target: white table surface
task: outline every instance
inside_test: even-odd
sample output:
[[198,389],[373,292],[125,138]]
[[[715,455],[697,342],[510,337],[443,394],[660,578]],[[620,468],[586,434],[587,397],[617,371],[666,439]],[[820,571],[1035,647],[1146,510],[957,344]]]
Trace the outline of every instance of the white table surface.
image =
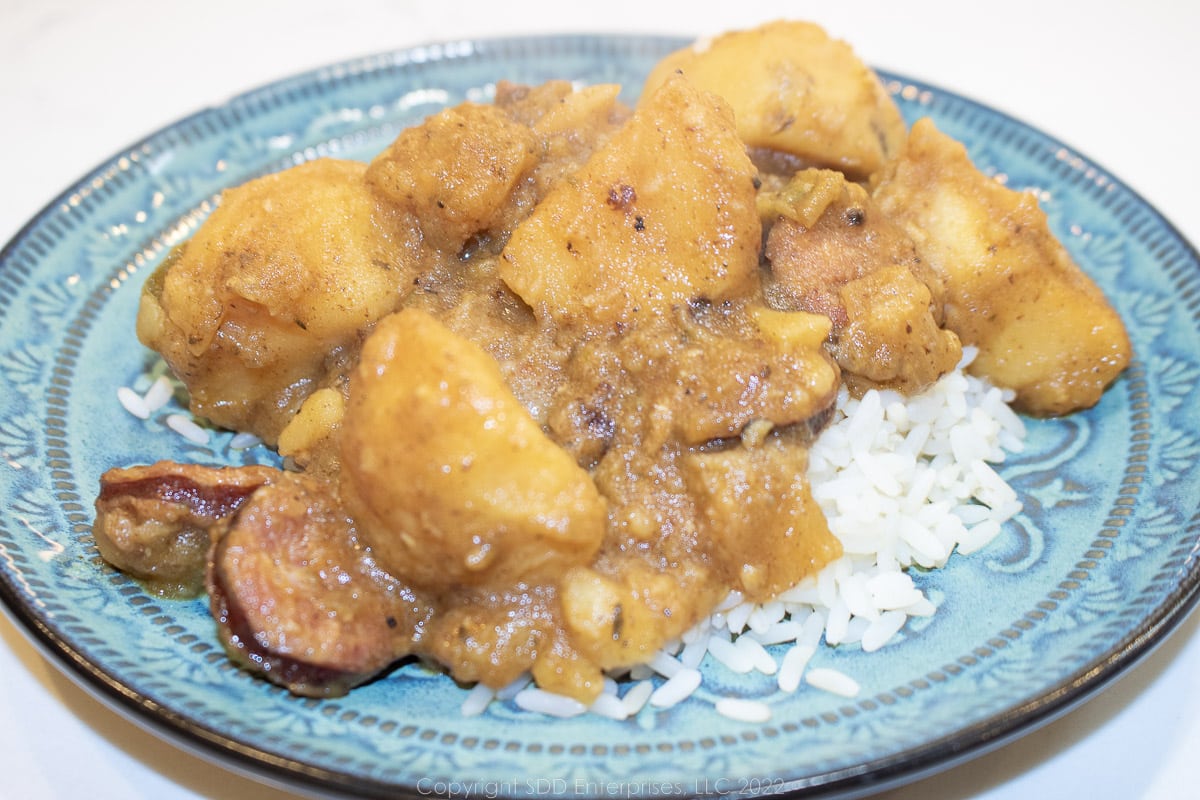
[[[1192,243],[1200,242],[1200,115],[1200,3],[1190,0],[1059,2],[1052,0],[858,0],[854,2],[625,2],[415,2],[376,0],[199,0],[185,4],[163,0],[0,0],[0,241],[5,241],[56,195],[103,160],[184,115],[276,78],[334,61],[424,42],[474,36],[567,31],[711,33],[785,16],[810,18],[851,43],[866,61],[963,93],[1042,128],[1105,167],[1165,213]],[[1197,796],[1200,791],[1200,615],[1192,615],[1168,640],[1105,692],[1064,717],[994,752],[881,796],[893,800],[975,797],[1002,800],[1079,797],[1159,800]],[[276,800],[292,796],[186,754],[116,714],[63,676],[0,614],[0,797],[182,800],[192,798]]]

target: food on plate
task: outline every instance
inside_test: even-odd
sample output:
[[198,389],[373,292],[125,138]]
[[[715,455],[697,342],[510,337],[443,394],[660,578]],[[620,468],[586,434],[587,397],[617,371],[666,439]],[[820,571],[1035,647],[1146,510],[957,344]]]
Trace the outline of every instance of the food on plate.
[[944,325],[980,351],[971,368],[999,385],[1016,390],[1016,407],[1040,415],[1064,414],[1094,405],[1107,387],[1128,365],[1132,348],[1122,321],[1094,282],[1083,273],[1053,234],[1033,194],[1014,191],[983,175],[971,163],[964,146],[937,130],[930,119],[917,120],[902,152],[875,177],[874,198],[883,210],[913,236],[922,259],[943,277],[946,289]]
[[168,593],[194,593],[201,590],[211,547],[223,523],[259,488],[275,477],[277,471],[268,467],[247,467],[236,470],[223,470],[197,465],[171,465],[170,470],[157,465],[110,469],[106,473],[95,506],[94,533],[102,558],[125,572],[155,584]]
[[700,300],[716,304],[743,299],[757,289],[759,220],[755,208],[755,174],[726,107],[682,78],[673,78],[654,90],[636,114],[567,180],[557,183],[514,231],[501,253],[500,278],[528,305],[539,320],[551,319],[559,328],[633,326]]
[[777,190],[760,193],[760,208],[771,222],[763,253],[772,268],[763,288],[774,307],[819,313],[831,320],[830,349],[848,385],[857,388],[893,388],[911,395],[920,392],[957,366],[963,355],[959,336],[943,327],[944,281],[921,257],[911,237],[898,223],[878,209],[865,188],[832,170],[805,169],[797,172]]
[[416,234],[397,210],[372,193],[364,180],[364,164],[324,158],[254,180],[224,192],[219,205],[198,231],[170,255],[172,265],[156,271],[144,291],[137,321],[138,339],[159,353],[188,388],[193,411],[218,426],[253,432],[272,445],[310,391],[343,368],[363,329],[396,308],[410,286]]
[[878,170],[903,142],[907,130],[901,113],[875,73],[844,42],[830,37],[821,27],[805,21],[780,21],[747,30],[731,31],[669,54],[651,72],[644,87],[649,91],[680,71],[697,87],[721,96],[732,108],[739,135],[753,155],[769,164],[782,163],[788,167],[827,167],[844,173],[853,180],[865,179]]
[[246,500],[216,540],[211,551],[207,582],[210,607],[229,658],[300,695],[338,695],[383,671],[401,655],[409,652],[433,610],[417,593],[379,567],[371,552],[363,547],[335,492],[327,484],[293,472],[280,472]]
[[[409,656],[426,660],[490,692],[524,679],[576,708],[614,708],[610,679],[658,662],[681,685],[693,680],[698,636],[742,601],[763,606],[813,602],[815,587],[858,581],[879,599],[860,638],[874,648],[929,605],[902,569],[941,566],[954,550],[981,546],[1020,503],[986,465],[1020,426],[1004,397],[1034,413],[1061,414],[1094,404],[1130,358],[1120,319],[1051,235],[1033,200],[995,184],[921,122],[910,132],[873,72],[813,25],[783,22],[728,35],[666,57],[630,108],[613,85],[498,84],[494,102],[452,106],[405,130],[368,164],[322,159],[228,189],[207,221],[146,281],[136,331],[186,387],[193,415],[258,437],[281,456],[275,467],[167,463],[110,469],[102,478],[94,530],[102,555],[115,566],[165,590],[206,590],[224,648],[236,662],[303,696],[338,696]],[[935,484],[953,494],[937,532],[887,522],[887,502],[868,500],[872,481],[895,499],[913,475],[930,503]],[[851,608],[784,622],[791,635],[845,642]],[[922,477],[951,429],[977,407],[970,435],[962,431],[937,480]],[[973,531],[950,509],[972,503],[988,511]],[[795,691],[795,663],[779,684]]]

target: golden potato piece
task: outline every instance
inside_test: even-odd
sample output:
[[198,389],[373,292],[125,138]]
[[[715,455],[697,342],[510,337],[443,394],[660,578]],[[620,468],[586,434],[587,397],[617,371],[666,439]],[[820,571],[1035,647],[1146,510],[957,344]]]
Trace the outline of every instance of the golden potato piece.
[[380,196],[416,217],[426,240],[434,246],[457,253],[472,236],[484,232],[499,221],[507,199],[526,170],[536,162],[535,138],[529,128],[519,123],[494,106],[466,103],[444,110],[426,119],[422,124],[403,130],[387,149],[373,160],[367,172],[367,181]]
[[572,645],[588,660],[606,670],[647,663],[667,640],[686,632],[721,597],[720,584],[695,563],[679,569],[657,567],[634,555],[621,555],[606,569],[589,566],[574,567],[563,577],[560,592],[565,627]]
[[193,411],[222,426],[256,433],[271,444],[341,351],[356,343],[359,330],[397,308],[411,282],[411,265],[405,246],[409,231],[379,204],[363,182],[364,164],[325,158],[247,182],[224,193],[217,208],[189,241],[181,245],[146,284],[137,321],[138,339],[161,354],[190,391]]
[[311,474],[334,474],[337,468],[336,459],[336,434],[339,429],[344,412],[344,396],[339,388],[326,387],[317,390],[307,397],[296,414],[280,433],[276,449],[279,455]]
[[760,225],[755,208],[754,170],[735,134],[728,110],[716,98],[703,94],[682,79],[669,81],[569,179],[558,184],[514,231],[502,254],[501,279],[543,319],[549,318],[559,325],[607,326],[655,314],[672,305],[703,298],[715,301],[748,293],[756,287]]
[[526,216],[554,185],[577,170],[630,116],[632,110],[619,99],[620,86],[615,84],[598,84],[577,88],[567,80],[555,80],[536,86],[522,85],[501,81],[497,84],[495,104],[517,122],[528,126],[537,140],[538,155],[537,162],[513,198],[509,229]]
[[382,320],[364,344],[361,361],[353,376],[341,430],[341,492],[363,535],[386,569],[418,586],[435,590],[482,584],[501,586],[552,581],[571,565],[588,562],[600,544],[607,518],[606,506],[587,473],[546,436],[508,389],[494,360],[477,345],[455,334],[426,312],[407,309]]
[[226,297],[233,295],[261,306],[269,314],[319,337],[344,335],[391,310],[396,302],[397,270],[404,267],[402,238],[362,183],[365,167],[361,163],[324,158],[253,180],[224,192],[220,203],[164,275],[160,297],[172,320],[188,332],[188,345],[197,353],[216,337]]
[[791,587],[841,555],[841,545],[829,529],[823,513],[812,496],[805,474],[807,460],[804,452],[783,445],[771,437],[756,446],[713,452],[693,452],[685,455],[683,471],[697,506],[697,519],[704,539],[715,555],[715,562],[726,570],[726,582],[751,600],[764,601]]
[[962,357],[961,341],[953,332],[940,328],[930,312],[931,294],[927,286],[920,282],[904,265],[888,265],[847,283],[839,288],[838,295],[848,319],[831,348],[849,387],[859,393],[872,388],[894,389],[909,394],[915,394],[927,388],[958,365]]
[[880,175],[873,195],[881,208],[907,228],[924,260],[944,276],[946,289],[945,326],[980,351],[969,370],[1017,392],[1016,407],[1034,414],[1059,415],[1094,405],[1130,361],[1131,345],[1122,321],[1094,282],[1075,264],[1061,242],[1050,232],[1046,217],[1032,194],[1014,191],[981,173],[970,160],[964,145],[939,132],[932,121],[924,119],[915,124],[905,150]]
[[800,21],[778,21],[748,30],[729,32],[670,54],[652,69],[643,90],[648,93],[680,71],[697,86],[720,95],[732,106],[740,136],[750,148],[762,148],[795,156],[803,165],[828,167],[842,171],[855,180],[873,174],[903,142],[906,127],[900,111],[873,71],[864,64],[844,42],[830,38],[820,26]]
[[827,315],[798,311],[788,311],[762,306],[754,306],[749,310],[756,326],[765,339],[784,350],[814,349],[822,345],[830,334],[832,324]]

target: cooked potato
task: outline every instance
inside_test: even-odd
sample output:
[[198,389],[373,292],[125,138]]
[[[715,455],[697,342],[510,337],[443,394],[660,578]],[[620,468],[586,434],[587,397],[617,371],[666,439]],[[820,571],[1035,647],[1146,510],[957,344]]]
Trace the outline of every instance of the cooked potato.
[[515,121],[494,106],[466,103],[440,111],[419,125],[404,130],[387,149],[373,160],[366,174],[369,185],[384,199],[416,217],[426,241],[438,248],[457,253],[472,236],[485,232],[500,221],[507,199],[525,172],[536,162],[535,137],[529,128]]
[[620,85],[600,84],[576,89],[566,82],[554,82],[527,91],[520,101],[510,100],[506,110],[519,117],[529,116],[529,126],[539,141],[539,159],[533,175],[540,199],[559,179],[573,172],[628,119],[631,110],[619,100]]
[[902,265],[888,265],[842,285],[838,291],[839,300],[847,315],[847,323],[841,328],[831,349],[851,390],[859,392],[872,388],[894,389],[909,394],[915,394],[927,388],[958,365],[962,357],[962,346],[957,334],[939,327],[931,310],[931,294],[927,286],[918,280],[908,268]]
[[606,522],[606,506],[587,473],[545,435],[508,389],[494,360],[475,344],[455,334],[425,312],[408,309],[382,320],[363,346],[361,361],[353,375],[341,431],[341,490],[348,507],[386,570],[421,587],[434,590],[484,584],[499,586],[552,582],[570,566],[588,562],[599,546]]
[[160,353],[189,390],[193,411],[221,426],[256,433],[271,445],[308,394],[317,387],[346,349],[356,345],[359,331],[399,306],[413,278],[405,244],[411,231],[380,205],[363,183],[364,164],[328,159],[308,163],[226,190],[219,205],[191,239],[181,246],[145,285],[137,322],[138,339]]
[[651,72],[643,88],[648,94],[679,71],[698,87],[718,94],[732,106],[739,135],[749,148],[766,150],[794,157],[801,165],[828,167],[844,172],[853,179],[863,179],[877,170],[902,144],[906,128],[901,113],[873,71],[858,58],[846,43],[830,38],[821,27],[807,22],[778,21],[749,30],[728,32],[713,39],[699,42],[665,57]]
[[805,473],[807,459],[793,447],[784,446],[772,437],[756,445],[726,451],[689,453],[684,459],[684,472],[697,503],[697,520],[707,544],[726,573],[725,580],[752,601],[766,601],[842,555],[841,544],[829,530],[824,515],[811,494]]
[[659,568],[634,555],[621,555],[607,569],[584,566],[574,567],[564,577],[560,590],[564,624],[572,643],[588,660],[605,670],[645,663],[671,638],[683,634],[722,594],[712,576],[698,561],[691,561],[670,569]]
[[501,278],[542,318],[563,326],[605,327],[659,313],[665,308],[697,299],[718,300],[745,294],[756,288],[760,226],[755,207],[754,169],[735,134],[731,115],[721,102],[679,79],[669,81],[568,180],[560,182],[516,229],[502,253]]
[[325,476],[337,474],[336,434],[339,429],[344,411],[344,394],[339,388],[325,387],[313,392],[304,402],[297,413],[279,435],[277,450],[279,454],[296,466],[310,473]]
[[937,130],[931,120],[924,119],[915,124],[906,148],[880,175],[874,194],[877,203],[893,218],[905,225],[924,261],[944,275],[946,290],[945,325],[967,344],[979,347],[979,353],[969,370],[1017,392],[1016,406],[1033,414],[1058,415],[1095,405],[1105,389],[1129,363],[1132,348],[1122,321],[1095,283],[1074,262],[1063,245],[1051,234],[1046,217],[1032,193],[1014,191],[983,174],[972,163],[963,145]]

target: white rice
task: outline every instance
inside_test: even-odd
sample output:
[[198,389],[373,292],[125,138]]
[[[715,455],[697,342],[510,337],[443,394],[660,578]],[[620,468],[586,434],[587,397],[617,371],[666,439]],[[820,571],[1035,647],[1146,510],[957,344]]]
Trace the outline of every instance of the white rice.
[[175,389],[170,379],[164,375],[160,375],[153,382],[150,387],[142,398],[148,411],[153,413],[164,407],[173,397]]
[[262,440],[254,434],[242,432],[234,435],[230,440],[229,445],[232,450],[247,450],[261,444]]
[[118,400],[125,409],[134,416],[144,420],[149,418],[151,413],[143,397],[131,388],[123,386],[118,388],[117,393]]
[[650,705],[660,708],[669,708],[688,698],[701,685],[702,677],[700,670],[685,668],[673,675],[652,692],[649,698]]
[[857,696],[860,691],[860,686],[851,676],[831,668],[815,668],[808,671],[804,677],[805,681],[817,688],[848,698]]
[[648,702],[655,689],[653,681],[647,679],[637,682],[630,687],[622,699],[623,704],[628,716],[636,715]]
[[626,719],[631,713],[614,688],[601,693],[591,705],[588,710],[592,713],[612,719],[619,720]]
[[582,703],[572,698],[550,692],[534,687],[529,687],[523,689],[514,696],[513,700],[516,705],[522,709],[546,715],[564,718],[577,716],[587,711],[588,707]]
[[165,421],[168,427],[195,444],[204,445],[209,442],[209,433],[190,417],[183,414],[169,414]]
[[809,662],[816,652],[816,647],[809,644],[795,644],[784,654],[777,677],[777,684],[779,689],[786,693],[793,693],[798,689],[805,670]]
[[716,710],[721,714],[731,719],[746,722],[767,722],[771,717],[771,707],[764,702],[730,697],[718,699],[715,704]]
[[470,689],[460,709],[460,713],[466,717],[476,716],[483,713],[496,696],[496,692],[484,684],[480,683]]

